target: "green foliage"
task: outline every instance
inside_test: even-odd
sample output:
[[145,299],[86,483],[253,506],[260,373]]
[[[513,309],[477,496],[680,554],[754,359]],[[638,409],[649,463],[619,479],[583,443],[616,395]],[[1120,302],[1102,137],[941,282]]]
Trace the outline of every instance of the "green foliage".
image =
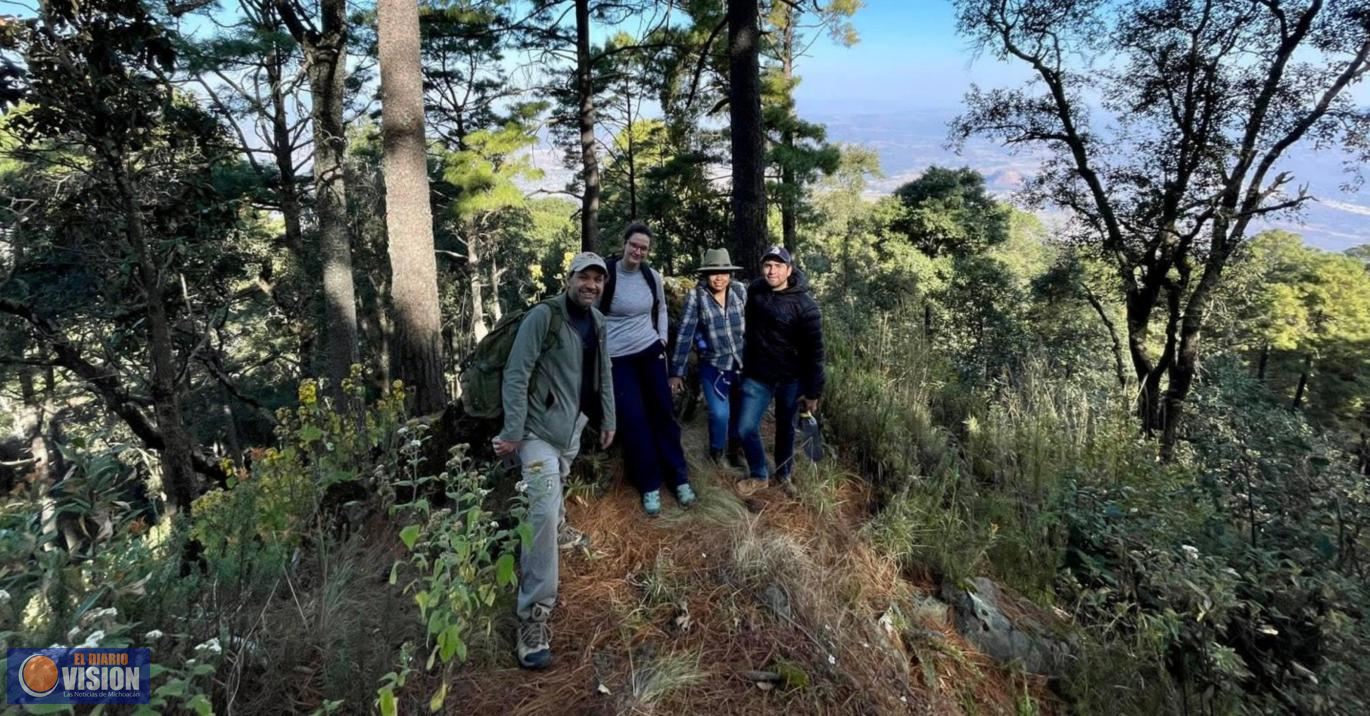
[[1363,414],[1370,402],[1370,277],[1363,263],[1350,256],[1328,253],[1306,246],[1296,234],[1270,230],[1257,235],[1233,262],[1232,277],[1215,310],[1229,320],[1219,335],[1220,344],[1242,352],[1256,364],[1254,372],[1272,388],[1306,406],[1311,418],[1322,424],[1351,427],[1366,420]]
[[1361,618],[1368,601],[1363,583],[1368,491],[1335,440],[1287,409],[1228,360],[1211,368],[1194,408],[1196,419],[1179,460],[1159,465],[1148,442],[1136,435],[1123,397],[1103,365],[1088,375],[1061,372],[1050,360],[1024,360],[1000,380],[948,375],[947,348],[921,341],[917,324],[894,318],[862,330],[854,319],[834,320],[829,385],[824,407],[828,430],[875,474],[880,510],[866,530],[875,543],[909,570],[951,580],[989,574],[1037,600],[1066,607],[1079,627],[1080,664],[1062,686],[1074,708],[1139,713],[1180,709],[1184,703],[1222,712],[1362,710],[1361,682],[1370,635]]
[[[489,636],[494,624],[494,609],[501,594],[511,593],[516,585],[515,558],[520,544],[531,540],[530,525],[523,520],[528,500],[520,493],[513,498],[510,513],[512,526],[502,529],[494,514],[483,507],[491,474],[481,470],[465,455],[465,446],[454,447],[444,471],[436,476],[419,475],[417,467],[421,436],[411,440],[409,468],[390,484],[396,494],[408,493],[412,499],[392,505],[391,512],[400,522],[415,520],[400,530],[399,538],[410,555],[396,562],[390,576],[393,585],[404,566],[415,575],[403,586],[406,593],[412,592],[420,621],[425,627],[425,643],[431,645],[425,668],[467,661],[472,636]],[[381,688],[380,697],[383,711],[403,682],[397,675]],[[438,693],[432,694],[433,711],[441,705],[447,690],[445,679]],[[434,506],[434,497],[444,506]]]
[[947,255],[962,256],[979,253],[1008,240],[1011,212],[1005,207],[1000,205],[987,193],[983,176],[970,168],[953,169],[931,166],[918,178],[896,189],[894,193],[904,211],[892,227],[924,252],[933,256]]
[[[226,466],[233,475],[225,489],[212,490],[194,501],[192,534],[219,563],[234,564],[226,555],[245,549],[284,554],[299,544],[315,526],[325,497],[334,486],[369,478],[368,464],[381,472],[394,469],[404,448],[398,443],[405,436],[399,431],[404,420],[404,388],[397,382],[360,417],[338,409],[322,393],[320,383],[309,378],[300,384],[298,408],[278,410],[278,446],[255,451],[250,467]],[[359,365],[354,367],[351,377],[344,381],[344,394],[361,403],[366,391]]]
[[443,153],[443,180],[456,191],[451,208],[462,221],[478,222],[486,215],[523,204],[525,200],[523,192],[515,182],[521,179],[535,180],[542,174],[532,166],[527,158],[518,153],[535,142],[535,138],[523,122],[511,121],[499,127],[474,131],[464,137],[465,148]]

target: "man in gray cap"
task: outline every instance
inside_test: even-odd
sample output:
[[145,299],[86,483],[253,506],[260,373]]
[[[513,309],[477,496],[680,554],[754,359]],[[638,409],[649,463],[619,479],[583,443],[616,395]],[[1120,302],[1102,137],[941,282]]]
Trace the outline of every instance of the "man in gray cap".
[[505,367],[502,392],[504,423],[493,447],[500,457],[518,454],[523,478],[519,489],[528,491],[531,541],[523,544],[517,610],[520,624],[517,652],[521,667],[542,670],[551,663],[549,618],[556,600],[559,575],[558,532],[566,529],[562,485],[580,448],[580,435],[588,423],[599,424],[601,445],[607,448],[613,441],[616,425],[611,361],[606,345],[605,317],[593,306],[602,293],[608,270],[602,257],[587,251],[572,258],[566,293],[531,308],[520,324]]

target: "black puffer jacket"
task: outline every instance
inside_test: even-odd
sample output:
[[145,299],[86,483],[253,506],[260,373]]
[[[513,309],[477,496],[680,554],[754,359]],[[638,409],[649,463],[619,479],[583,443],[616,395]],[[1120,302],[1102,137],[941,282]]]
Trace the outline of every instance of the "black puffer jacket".
[[806,277],[796,269],[792,274],[787,288],[774,292],[763,278],[753,281],[748,288],[745,312],[744,376],[772,385],[798,381],[801,395],[809,398],[821,397],[825,381],[825,356],[819,307],[811,294]]

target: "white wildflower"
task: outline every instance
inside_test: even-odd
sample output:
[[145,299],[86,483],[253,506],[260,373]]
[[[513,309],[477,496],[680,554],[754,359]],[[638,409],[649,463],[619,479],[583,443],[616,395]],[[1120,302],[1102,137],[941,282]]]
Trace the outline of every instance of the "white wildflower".
[[828,654],[828,664],[835,666],[837,662],[836,656],[832,654]]
[[907,703],[907,697],[901,694],[900,698],[900,702],[903,703]]
[[498,529],[499,526],[497,521],[491,521],[490,524],[491,529]]
[[98,620],[108,618],[112,619],[118,616],[118,608],[110,607],[108,608],[96,609],[86,613],[81,620],[82,625],[88,625]]
[[93,648],[98,647],[106,635],[104,630],[96,630],[90,634],[82,644],[76,648]]
[[164,633],[160,630],[151,630],[144,635],[144,639],[149,642],[158,640],[164,636]]
[[397,429],[396,434],[401,437],[407,436],[410,431],[408,426],[402,426]]
[[194,649],[197,653],[202,652],[206,652],[217,655],[223,651],[219,640],[216,636],[201,644],[195,646]]
[[1197,560],[1199,557],[1199,551],[1196,547],[1189,545],[1182,545],[1181,549],[1190,560]]
[[413,450],[418,450],[421,446],[421,441],[417,439],[413,439],[407,444],[407,448]]
[[526,480],[520,480],[516,485],[516,490],[520,493],[527,493],[529,486]]

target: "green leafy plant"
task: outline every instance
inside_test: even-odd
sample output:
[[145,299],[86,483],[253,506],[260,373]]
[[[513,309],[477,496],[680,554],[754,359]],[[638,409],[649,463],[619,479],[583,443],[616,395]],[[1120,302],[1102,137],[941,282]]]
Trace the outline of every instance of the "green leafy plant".
[[[484,507],[490,476],[466,455],[466,445],[454,446],[444,471],[436,476],[418,476],[419,452],[424,439],[419,429],[405,446],[407,476],[392,482],[396,494],[412,494],[412,500],[394,505],[390,511],[405,525],[398,534],[409,553],[408,559],[397,561],[391,571],[390,584],[397,583],[402,569],[407,566],[416,575],[405,584],[404,591],[413,593],[430,647],[425,668],[467,661],[472,634],[488,634],[493,630],[494,609],[501,594],[512,590],[516,583],[515,556],[520,544],[531,540],[531,527],[525,520],[528,500],[522,491],[511,498],[510,526],[502,527],[495,514]],[[380,690],[382,709],[401,682],[397,677]],[[432,697],[435,710],[440,707],[447,691],[445,685]],[[444,506],[435,506],[431,494],[442,500]]]

